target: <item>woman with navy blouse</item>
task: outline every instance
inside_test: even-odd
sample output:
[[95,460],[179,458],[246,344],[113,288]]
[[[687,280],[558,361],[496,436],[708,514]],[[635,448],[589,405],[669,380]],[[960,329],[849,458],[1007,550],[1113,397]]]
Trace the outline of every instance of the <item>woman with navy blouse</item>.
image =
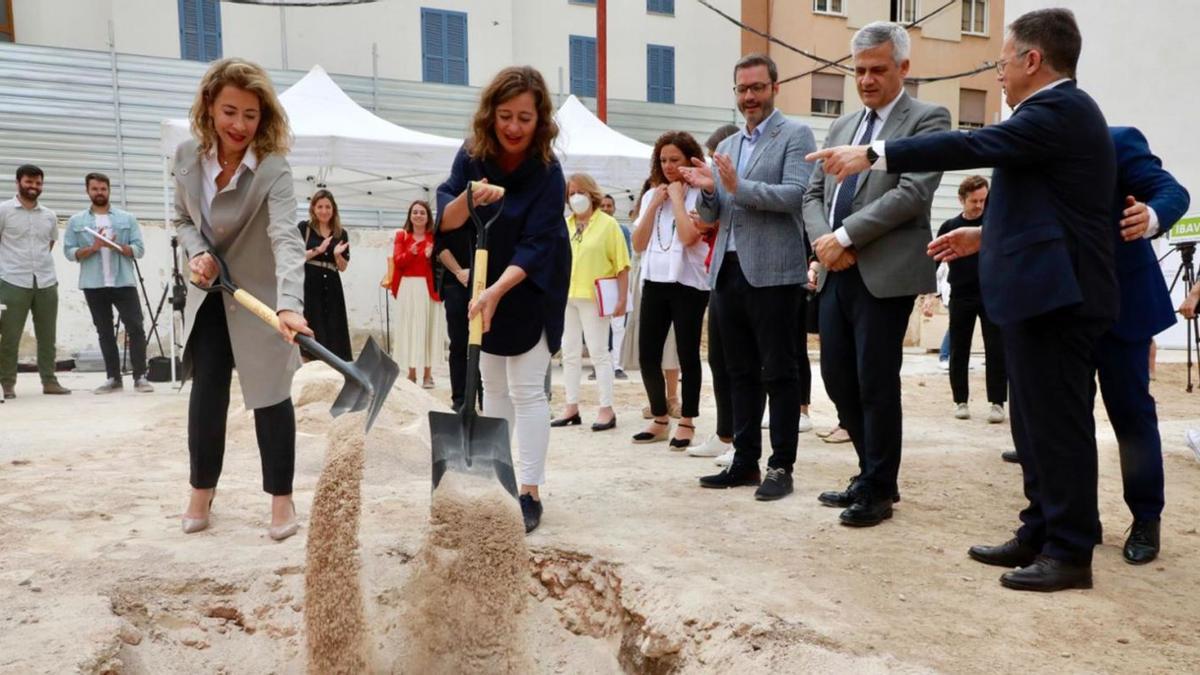
[[519,499],[527,533],[538,527],[542,513],[538,488],[544,483],[551,411],[542,385],[551,354],[560,348],[571,267],[570,245],[563,223],[564,175],[551,147],[559,129],[554,122],[552,98],[541,74],[530,66],[504,68],[483,91],[472,124],[472,134],[456,157],[449,178],[438,189],[438,238],[455,236],[455,231],[470,225],[465,192],[470,181],[485,181],[504,190],[478,186],[472,196],[480,216],[486,222],[500,209],[500,216],[487,232],[489,256],[485,291],[469,306],[468,317],[482,315],[483,335],[480,364],[483,387],[483,415],[507,419],[515,437]]

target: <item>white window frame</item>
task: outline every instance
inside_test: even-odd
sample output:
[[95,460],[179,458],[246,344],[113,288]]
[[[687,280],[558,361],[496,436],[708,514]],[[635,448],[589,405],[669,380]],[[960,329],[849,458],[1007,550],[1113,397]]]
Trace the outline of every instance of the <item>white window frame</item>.
[[819,5],[823,3],[826,8],[831,6],[834,0],[813,0],[813,14],[842,17],[846,17],[846,3],[851,0],[840,0],[842,9],[839,11],[829,10],[831,9],[821,9]]
[[[982,33],[971,30],[965,30],[961,32],[965,35],[979,36],[986,37],[989,35],[990,23],[990,0],[984,0],[984,5],[983,9],[984,17],[984,25]],[[974,26],[974,12],[977,4],[977,0],[971,0],[970,5],[972,9],[972,20],[969,25]]]
[[[844,101],[840,100],[826,99],[820,99],[812,98],[810,105],[810,112],[813,116],[818,117],[836,118],[842,116],[844,108]],[[812,105],[820,101],[822,105],[823,110],[816,110],[817,106]],[[831,111],[830,108],[837,108]]]
[[[919,0],[900,0],[899,10],[897,14],[897,18],[896,22],[904,25],[921,17]],[[904,16],[904,10],[908,5],[912,5],[912,19],[906,19]]]

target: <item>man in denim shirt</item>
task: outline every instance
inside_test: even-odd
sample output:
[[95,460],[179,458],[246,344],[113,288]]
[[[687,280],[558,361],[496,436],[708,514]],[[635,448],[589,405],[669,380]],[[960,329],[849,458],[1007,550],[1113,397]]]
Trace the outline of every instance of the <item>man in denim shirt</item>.
[[58,395],[72,393],[57,381],[55,374],[55,339],[58,298],[56,277],[51,252],[58,235],[56,214],[38,203],[45,175],[39,167],[25,163],[16,170],[17,196],[0,204],[0,304],[5,306],[0,323],[0,383],[4,399],[14,398],[19,346],[27,318],[32,314],[37,347],[37,364],[44,394]]
[[84,180],[91,207],[71,217],[64,234],[64,253],[68,260],[80,262],[79,288],[84,292],[98,335],[107,375],[106,382],[94,390],[95,394],[106,394],[123,389],[119,351],[114,331],[113,310],[115,306],[128,337],[135,389],[140,392],[152,392],[153,388],[146,378],[146,342],[132,259],[144,255],[144,245],[137,220],[130,213],[109,206],[110,180],[103,173],[89,173]]

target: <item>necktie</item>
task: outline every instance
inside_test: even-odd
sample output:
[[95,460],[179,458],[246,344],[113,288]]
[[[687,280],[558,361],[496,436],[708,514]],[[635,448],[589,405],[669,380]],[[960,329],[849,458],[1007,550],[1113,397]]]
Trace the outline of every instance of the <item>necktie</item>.
[[[856,189],[860,174],[855,174],[848,177],[842,184],[837,194],[834,210],[832,229],[836,230],[841,227],[845,218],[850,214],[852,202],[856,193]],[[867,111],[867,123],[863,134],[859,140],[859,144],[869,144],[873,134],[873,128],[878,115],[872,110]]]

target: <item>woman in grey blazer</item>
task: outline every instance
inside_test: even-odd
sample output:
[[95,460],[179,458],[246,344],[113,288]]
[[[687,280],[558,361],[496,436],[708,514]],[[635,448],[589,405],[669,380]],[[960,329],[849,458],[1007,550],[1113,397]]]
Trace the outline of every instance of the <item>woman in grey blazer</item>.
[[206,286],[216,278],[217,266],[209,251],[219,252],[227,264],[232,278],[241,287],[278,311],[280,334],[227,296],[190,287],[185,312],[183,377],[193,377],[188,422],[191,498],[181,524],[185,533],[199,532],[209,526],[209,514],[222,466],[232,371],[236,364],[246,409],[253,409],[263,471],[263,489],[272,495],[272,515],[269,536],[277,541],[292,536],[298,529],[291,495],[295,450],[295,415],[290,395],[292,376],[301,363],[293,339],[296,333],[312,334],[303,317],[304,246],[296,228],[296,208],[290,168],[285,158],[291,140],[286,115],[263,68],[239,59],[224,59],[213,64],[202,80],[190,114],[193,139],[180,145],[175,154],[175,227],[193,276]]

